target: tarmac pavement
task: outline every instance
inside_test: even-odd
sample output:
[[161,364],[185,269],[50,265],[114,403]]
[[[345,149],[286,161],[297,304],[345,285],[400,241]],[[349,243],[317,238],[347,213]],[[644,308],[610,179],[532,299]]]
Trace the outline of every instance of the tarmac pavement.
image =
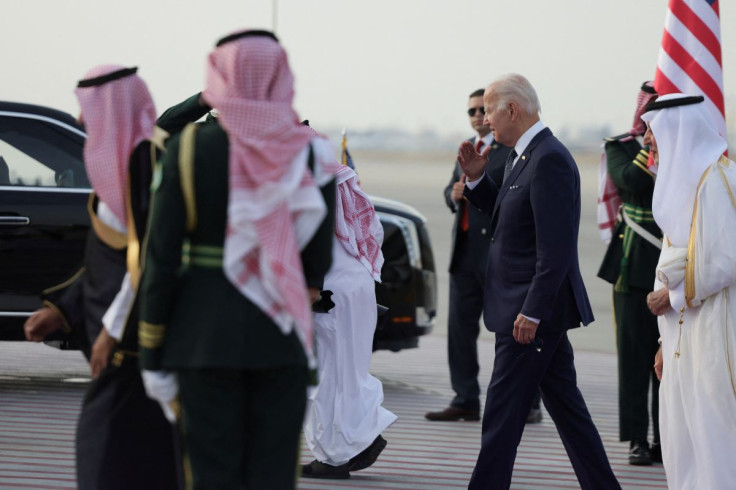
[[[480,448],[480,422],[429,422],[424,417],[425,412],[444,408],[453,396],[446,364],[446,338],[438,334],[420,340],[420,348],[394,353],[384,351],[373,353],[371,372],[382,380],[384,387],[384,406],[399,416],[398,420],[382,434],[389,443],[374,466],[352,474],[351,479],[339,481],[300,479],[298,489],[455,489],[466,488]],[[662,464],[647,467],[628,466],[628,443],[618,441],[617,371],[615,354],[579,350],[576,355],[578,383],[602,439],[614,472],[624,489],[667,488]],[[580,488],[555,426],[544,409],[544,417],[540,424],[527,425],[517,455],[511,489]],[[481,338],[478,345],[481,364],[480,382],[483,394],[490,378],[493,356],[493,341]],[[304,444],[302,463],[308,463],[312,458]]]
[[[384,406],[399,416],[398,420],[383,433],[389,444],[372,467],[352,474],[351,480],[334,481],[299,479],[298,489],[466,489],[478,453],[480,442],[480,422],[430,422],[424,419],[424,412],[445,408],[452,396],[446,362],[446,336],[434,334],[420,340],[420,348],[395,353],[383,351],[374,353],[371,370],[384,384]],[[21,488],[46,489],[75,488],[74,465],[74,428],[86,383],[88,368],[80,353],[62,352],[44,345],[0,342],[0,440],[0,489]],[[609,353],[577,350],[576,357],[579,385],[604,444],[614,471],[624,489],[666,488],[663,466],[637,467],[627,465],[628,444],[618,441],[616,357]],[[518,452],[512,484],[513,489],[578,488],[577,481],[553,423],[545,410],[543,422],[526,427]],[[483,337],[479,342],[481,365],[480,383],[484,388],[490,378],[493,356],[493,341]],[[301,463],[306,463],[313,459],[303,443]]]

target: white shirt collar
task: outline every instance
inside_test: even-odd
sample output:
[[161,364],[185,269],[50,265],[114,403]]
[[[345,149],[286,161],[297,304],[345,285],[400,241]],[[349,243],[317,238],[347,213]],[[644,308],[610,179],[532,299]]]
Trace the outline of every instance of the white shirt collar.
[[544,123],[540,120],[533,125],[525,132],[521,136],[518,140],[514,148],[516,152],[517,156],[514,163],[525,150],[534,137],[546,127]]
[[[480,138],[483,142],[484,143],[483,148],[490,146],[494,141],[493,133],[489,132],[487,135],[482,138]],[[474,141],[474,145],[477,145],[479,138],[477,134]]]

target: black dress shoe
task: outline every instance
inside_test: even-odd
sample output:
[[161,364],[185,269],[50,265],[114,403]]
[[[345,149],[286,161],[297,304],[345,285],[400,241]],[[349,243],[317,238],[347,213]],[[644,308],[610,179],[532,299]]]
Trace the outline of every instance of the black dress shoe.
[[429,412],[425,414],[425,418],[431,421],[457,421],[461,420],[472,421],[480,421],[479,410],[469,410],[456,407],[450,406],[443,410],[435,412]]
[[316,460],[313,460],[310,464],[301,465],[302,473],[302,477],[306,478],[329,479],[349,479],[350,475],[347,463],[339,466],[334,466],[323,463]]
[[661,444],[658,442],[653,442],[650,448],[650,455],[651,459],[653,462],[662,463],[662,455]]
[[525,423],[528,424],[533,424],[540,423],[542,420],[542,412],[540,408],[531,408],[526,419]]
[[374,464],[380,454],[387,445],[387,441],[379,434],[376,439],[369,446],[356,456],[350,459],[347,465],[349,471],[358,471],[367,468],[373,464]]
[[645,466],[653,465],[648,443],[645,439],[644,441],[632,441],[630,447],[628,459],[630,465]]

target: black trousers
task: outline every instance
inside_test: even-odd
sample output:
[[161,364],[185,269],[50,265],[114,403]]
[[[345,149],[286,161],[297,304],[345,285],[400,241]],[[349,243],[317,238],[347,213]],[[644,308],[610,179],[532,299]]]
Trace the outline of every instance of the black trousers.
[[158,403],[146,396],[136,357],[125,356],[120,367],[112,363],[90,384],[84,400],[78,423],[76,437],[77,481],[79,490],[127,490],[131,489],[152,490],[178,489],[180,481],[175,451],[173,426],[167,422]]
[[466,240],[459,239],[457,246],[462,248],[459,252],[457,268],[450,274],[448,329],[448,358],[452,388],[456,395],[451,402],[452,406],[468,410],[480,410],[480,389],[478,381],[479,368],[477,348],[477,341],[480,330],[480,320],[483,308],[483,287],[485,280],[485,260],[481,261],[469,252]]
[[496,333],[495,360],[482,422],[481,449],[469,485],[471,490],[506,489],[510,487],[516,453],[524,429],[526,417],[536,392],[541,388],[543,402],[556,426],[582,489],[587,490],[621,489],[612,471],[600,437],[581,394],[577,387],[573,350],[566,333],[542,334],[544,345],[540,352],[534,346],[517,343],[511,334]]
[[289,366],[280,368],[248,371],[219,369],[186,370],[178,371],[180,388],[185,465],[191,467],[191,474],[187,479],[187,488],[214,490],[218,489],[279,490],[294,489],[296,485],[300,436],[306,405],[306,392],[308,373],[306,366]]
[[[483,310],[483,290],[485,282],[485,261],[478,262],[478,256],[473,254],[465,239],[461,237],[456,246],[460,247],[457,266],[450,276],[450,294],[448,324],[448,358],[452,388],[456,395],[451,402],[451,406],[469,410],[480,410],[480,389],[478,381],[479,368],[477,342],[480,331],[480,321]],[[540,393],[537,391],[531,406],[536,409],[540,408]]]
[[[653,369],[654,357],[658,349],[658,325],[656,316],[651,313],[646,304],[646,290],[632,288],[629,292],[614,292],[613,297],[616,325],[616,334],[618,357],[619,395],[619,428],[621,441],[642,440],[647,439],[650,413],[653,426],[654,441],[659,442],[658,400],[659,382]],[[647,405],[651,386],[651,412]]]

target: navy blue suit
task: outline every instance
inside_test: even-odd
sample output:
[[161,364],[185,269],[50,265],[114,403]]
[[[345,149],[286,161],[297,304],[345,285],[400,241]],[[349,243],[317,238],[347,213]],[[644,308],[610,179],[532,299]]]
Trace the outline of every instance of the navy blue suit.
[[[491,244],[489,250],[484,298],[484,321],[488,329],[496,333],[495,360],[483,418],[481,448],[469,489],[509,489],[517,449],[535,392],[540,388],[545,406],[556,425],[583,490],[620,488],[612,472],[600,438],[577,386],[572,348],[567,337],[567,330],[594,320],[579,268],[577,245],[580,214],[580,180],[577,166],[567,149],[545,128],[531,140],[500,188],[487,176],[472,190],[466,187],[465,195],[472,203],[491,216]],[[513,325],[518,313],[540,320],[534,344],[519,344],[513,337]]]
[[[490,243],[490,216],[462,199],[456,204],[452,197],[453,185],[460,180],[462,170],[456,160],[450,181],[444,190],[446,204],[455,217],[452,232],[452,242],[449,271],[450,275],[448,327],[448,358],[452,387],[456,395],[451,402],[450,406],[477,412],[480,407],[480,388],[478,382],[479,368],[477,350],[477,339],[480,331],[479,322],[483,309],[483,295],[485,280],[485,261]],[[488,151],[485,172],[497,183],[502,180],[505,161],[511,149],[494,141]],[[468,230],[463,232],[462,216],[466,207],[468,216]],[[473,143],[475,138],[467,140]]]

